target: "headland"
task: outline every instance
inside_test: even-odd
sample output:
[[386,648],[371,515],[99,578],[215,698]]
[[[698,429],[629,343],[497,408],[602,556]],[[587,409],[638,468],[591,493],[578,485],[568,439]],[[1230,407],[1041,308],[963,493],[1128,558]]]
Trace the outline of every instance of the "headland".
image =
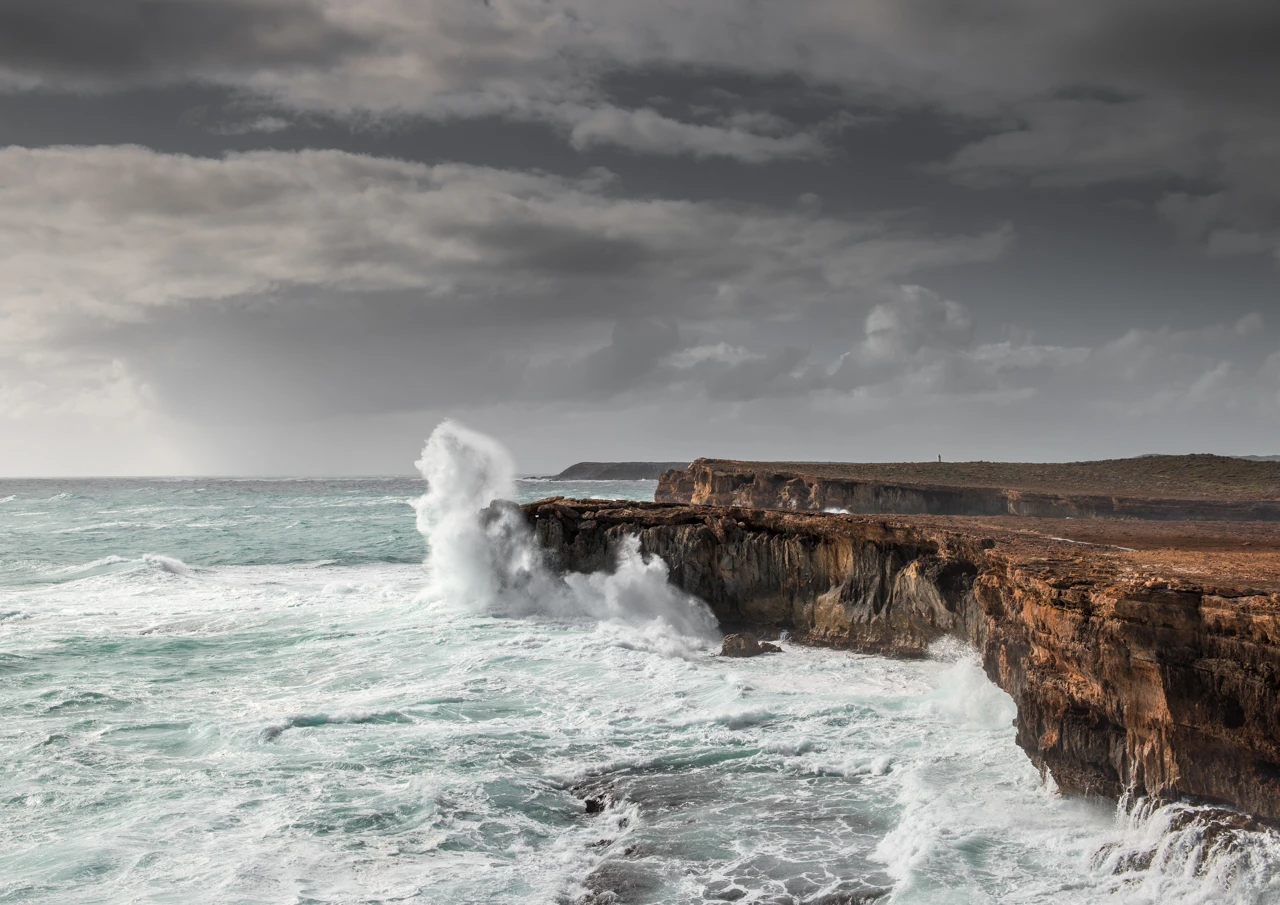
[[600,480],[655,480],[662,474],[669,471],[686,469],[690,463],[684,462],[587,462],[583,461],[570,466],[554,476],[546,476],[548,480],[569,481]]
[[662,474],[654,499],[660,502],[800,510],[838,510],[851,513],[874,513],[1061,518],[1113,518],[1175,520],[1280,521],[1280,463],[1210,455],[1158,456],[1070,463],[927,462],[911,463],[837,463],[751,462],[705,458]]

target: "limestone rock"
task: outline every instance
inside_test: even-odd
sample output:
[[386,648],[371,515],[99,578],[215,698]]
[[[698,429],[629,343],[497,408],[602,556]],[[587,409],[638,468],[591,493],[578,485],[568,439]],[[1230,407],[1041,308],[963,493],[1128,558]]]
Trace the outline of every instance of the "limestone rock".
[[765,653],[776,653],[781,652],[781,648],[769,642],[760,642],[755,634],[748,632],[725,635],[720,656],[738,658],[755,656]]

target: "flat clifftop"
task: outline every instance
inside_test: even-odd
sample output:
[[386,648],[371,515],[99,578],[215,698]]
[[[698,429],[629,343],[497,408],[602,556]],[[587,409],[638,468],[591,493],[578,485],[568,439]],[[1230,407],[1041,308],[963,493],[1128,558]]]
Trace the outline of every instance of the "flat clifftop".
[[1280,500],[1280,462],[1250,460],[1212,455],[1156,456],[1068,463],[947,462],[864,463],[753,462],[702,458],[693,463],[719,473],[734,474],[757,473],[783,474],[820,479],[891,483],[908,486],[1000,489],[1047,494],[1118,496],[1137,498],[1230,501]]
[[688,462],[580,462],[572,465],[556,475],[546,477],[552,480],[656,480],[662,473],[672,470],[682,471],[688,467]]
[[1154,456],[1093,462],[1044,464],[976,462],[960,463],[771,463],[699,459],[685,469],[664,472],[655,493],[655,501],[788,509],[878,513],[1065,518],[1105,518],[1175,520],[1280,521],[1280,463],[1204,455]]
[[920,656],[940,637],[965,639],[978,652],[988,677],[1010,694],[1018,708],[1016,741],[1064,792],[1119,797],[1128,790],[1159,797],[1187,796],[1230,804],[1262,817],[1280,821],[1280,527],[1272,523],[1094,522],[1049,519],[847,515],[759,508],[553,498],[523,507],[539,541],[560,569],[589,572],[611,567],[612,551],[623,536],[636,535],[642,551],[666,561],[672,583],[706,602],[726,630],[749,629],[767,638],[787,630],[794,641],[897,656]]
[[1043,518],[849,514],[637,501],[574,500],[557,497],[524,505],[527,512],[568,511],[608,528],[644,529],[694,525],[718,525],[727,519],[751,528],[790,536],[874,538],[912,536],[959,549],[984,560],[997,555],[1007,564],[1031,568],[1062,582],[1086,577],[1089,582],[1162,581],[1213,588],[1229,596],[1280,595],[1280,524],[1271,521],[1237,522],[1051,519]]

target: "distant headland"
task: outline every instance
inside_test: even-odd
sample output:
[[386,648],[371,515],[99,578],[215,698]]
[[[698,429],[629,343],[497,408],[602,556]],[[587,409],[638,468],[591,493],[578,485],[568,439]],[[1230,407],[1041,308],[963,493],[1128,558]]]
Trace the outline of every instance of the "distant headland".
[[657,480],[662,473],[673,470],[682,471],[689,467],[689,462],[579,462],[567,468],[558,474],[544,477],[549,480],[572,481],[597,480]]

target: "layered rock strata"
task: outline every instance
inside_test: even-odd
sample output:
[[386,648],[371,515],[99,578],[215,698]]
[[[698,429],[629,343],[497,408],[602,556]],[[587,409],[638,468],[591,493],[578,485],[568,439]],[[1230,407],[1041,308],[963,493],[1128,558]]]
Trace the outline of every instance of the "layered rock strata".
[[888,478],[841,476],[824,473],[821,466],[814,466],[812,471],[780,470],[765,463],[744,463],[699,459],[683,470],[670,470],[661,474],[655,496],[657,502],[813,511],[839,510],[859,514],[913,514],[1063,518],[1124,518],[1162,520],[1247,520],[1280,521],[1280,501],[1273,499],[1208,499],[1075,491],[1063,492],[1000,486],[964,486],[901,481]]
[[[589,572],[609,567],[612,549],[623,535],[637,534],[643,552],[663,558],[674,584],[707,602],[726,631],[752,631],[766,638],[787,630],[796,641],[897,656],[921,656],[931,642],[948,635],[963,639],[979,652],[985,671],[1017,703],[1017,744],[1067,792],[1117,797],[1127,790],[1163,797],[1192,796],[1234,805],[1264,818],[1280,817],[1280,553],[1178,553],[1174,550],[1140,551],[1071,542],[968,519],[929,518],[893,519],[729,507],[552,499],[523,507],[549,557],[560,569]],[[1214,556],[1234,556],[1232,569],[1218,570]],[[1211,576],[1223,570],[1234,576],[1226,585]]]

